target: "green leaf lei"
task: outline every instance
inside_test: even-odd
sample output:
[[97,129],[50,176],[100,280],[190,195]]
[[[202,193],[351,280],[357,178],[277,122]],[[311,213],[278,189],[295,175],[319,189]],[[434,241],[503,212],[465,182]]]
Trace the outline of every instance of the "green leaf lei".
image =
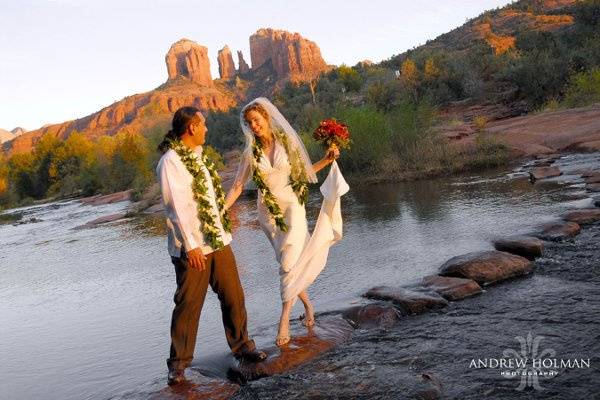
[[[284,232],[288,231],[288,227],[275,197],[265,183],[263,175],[258,166],[261,157],[263,153],[263,146],[260,140],[254,140],[252,147],[254,165],[252,178],[259,191],[261,192],[264,203],[275,221],[276,226]],[[304,205],[308,197],[308,181],[302,160],[301,160],[299,151],[296,149],[292,152],[287,136],[279,130],[274,132],[274,136],[284,147],[291,165],[290,183],[297,197],[300,204]]]
[[[187,170],[194,177],[191,185],[193,196],[197,204],[197,214],[201,224],[201,230],[213,249],[218,250],[224,246],[220,236],[220,232],[216,225],[216,216],[211,212],[211,208],[205,176],[199,163],[196,154],[180,140],[172,140],[169,147],[177,153]],[[225,202],[225,193],[222,187],[220,178],[216,170],[214,163],[203,152],[201,160],[207,169],[212,180],[213,187],[216,197],[216,202],[221,216],[221,220],[223,228],[226,232],[231,232],[232,228],[232,223],[228,211],[223,210]]]

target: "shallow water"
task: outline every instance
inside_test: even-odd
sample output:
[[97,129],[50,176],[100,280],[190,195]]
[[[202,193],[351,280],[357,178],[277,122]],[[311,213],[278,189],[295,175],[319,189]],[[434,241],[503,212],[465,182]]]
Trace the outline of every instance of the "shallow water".
[[[37,218],[40,222],[17,225],[0,225],[0,321],[0,392],[2,398],[87,399],[117,398],[164,387],[168,351],[170,316],[175,285],[174,272],[167,253],[162,218],[152,216],[109,224],[92,229],[78,230],[74,228],[100,216],[120,212],[126,208],[127,202],[97,207],[88,206],[72,201],[11,210],[24,212],[24,219]],[[520,171],[498,171],[482,175],[360,187],[354,186],[343,199],[344,240],[332,249],[327,267],[309,291],[318,311],[347,306],[372,286],[383,284],[407,284],[433,272],[450,257],[470,251],[492,249],[490,241],[498,236],[530,232],[543,223],[555,220],[563,210],[590,205],[590,199],[571,200],[569,196],[583,193],[581,180],[569,172],[600,167],[600,154],[567,156],[556,162],[567,175],[532,185]],[[270,344],[274,337],[279,308],[278,273],[272,249],[256,222],[255,199],[242,199],[235,210],[239,220],[233,243],[246,296],[250,332],[260,345]],[[208,295],[203,309],[194,366],[216,371],[227,350],[216,296]],[[309,215],[314,222],[321,200],[315,188],[308,206]],[[302,313],[297,303],[293,316]]]

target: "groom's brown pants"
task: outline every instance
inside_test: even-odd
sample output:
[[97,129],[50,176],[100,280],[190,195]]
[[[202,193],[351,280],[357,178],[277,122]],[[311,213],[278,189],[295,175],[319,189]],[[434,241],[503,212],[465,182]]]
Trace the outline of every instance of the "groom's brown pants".
[[218,297],[221,305],[222,317],[227,341],[233,353],[238,353],[245,350],[253,350],[255,346],[254,342],[248,338],[247,327],[247,318],[244,300],[244,295],[237,270],[235,258],[229,245],[206,256],[206,269],[201,271],[188,267],[184,252],[182,258],[172,258],[176,273],[177,289],[174,296],[175,306],[172,315],[170,356],[167,362],[169,369],[182,369],[187,367],[193,358],[200,315],[209,284]]

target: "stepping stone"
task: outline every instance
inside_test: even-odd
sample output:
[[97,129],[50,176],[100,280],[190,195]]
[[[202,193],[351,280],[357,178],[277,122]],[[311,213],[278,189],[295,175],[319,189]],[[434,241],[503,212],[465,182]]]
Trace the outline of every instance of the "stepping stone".
[[588,184],[600,183],[600,173],[592,173],[587,176],[583,177],[585,178],[585,182]]
[[589,183],[591,184],[586,184],[586,188],[588,191],[595,192],[600,192],[600,183]]
[[349,339],[354,330],[352,326],[339,316],[317,317],[315,326],[311,328],[302,327],[304,331],[308,328],[308,334],[301,336],[292,334],[292,339],[288,344],[282,347],[273,346],[261,349],[268,354],[268,358],[263,362],[253,363],[233,361],[227,373],[229,378],[237,383],[242,383],[287,372],[322,355],[339,344]]
[[481,284],[486,285],[515,277],[526,275],[532,272],[533,264],[530,260],[520,256],[504,252],[492,250],[493,251],[482,251],[469,253],[454,257],[444,263],[440,268],[440,275],[447,276],[472,279]]
[[547,167],[535,167],[530,173],[530,179],[533,181],[562,175],[562,173],[558,167],[552,166]]
[[396,324],[402,318],[402,313],[394,306],[387,304],[368,304],[366,305],[351,307],[343,312],[342,317],[347,321],[355,328],[361,328],[365,329],[376,328],[388,328]]
[[116,221],[121,219],[126,218],[127,214],[125,213],[117,213],[115,214],[103,216],[76,227],[73,229],[85,229],[97,227],[99,225],[107,223]]
[[371,299],[389,301],[393,302],[404,314],[411,315],[424,313],[430,310],[444,307],[448,305],[448,302],[436,292],[430,289],[420,287],[406,288],[386,286],[379,286],[369,290],[364,296]]
[[502,238],[497,240],[493,243],[496,250],[515,254],[533,260],[537,257],[542,256],[543,250],[543,241],[537,238],[528,236],[512,236],[510,237]]
[[166,371],[164,378],[164,388],[155,392],[143,397],[151,400],[161,400],[204,399],[225,400],[230,398],[239,391],[240,386],[222,379],[214,378],[205,376],[197,372],[192,369],[188,368],[185,373],[186,377],[186,381],[180,385],[168,387],[166,383]]
[[481,293],[482,290],[478,283],[473,280],[469,279],[450,277],[445,277],[437,275],[424,277],[421,284],[425,287],[433,290],[449,301],[454,301],[459,300]]
[[558,241],[578,235],[580,233],[581,229],[580,225],[574,222],[558,222],[544,225],[541,232],[534,235],[543,240],[554,241]]
[[600,220],[600,209],[596,208],[590,208],[586,209],[582,209],[570,211],[563,215],[563,219],[570,222],[574,222],[580,225],[592,223]]

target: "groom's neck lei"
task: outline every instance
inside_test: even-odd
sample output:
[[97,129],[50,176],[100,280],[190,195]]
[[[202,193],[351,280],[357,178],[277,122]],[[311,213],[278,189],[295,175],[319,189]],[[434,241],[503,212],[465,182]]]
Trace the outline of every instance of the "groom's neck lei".
[[[213,249],[218,250],[224,246],[220,236],[220,232],[216,225],[216,217],[211,211],[211,206],[204,174],[195,153],[180,140],[174,140],[170,142],[169,147],[177,153],[188,172],[192,175],[193,179],[191,187],[194,198],[197,204],[197,214],[201,224],[201,229],[203,234],[210,244]],[[220,178],[216,170],[214,163],[207,157],[205,152],[202,152],[201,161],[207,169],[211,177],[214,191],[216,196],[216,200],[223,228],[227,232],[231,232],[232,224],[228,211],[223,210],[225,202],[225,193],[222,187]]]
[[[277,130],[272,133],[274,133],[274,138],[282,144],[286,152],[291,168],[290,179],[290,183],[297,197],[300,204],[304,205],[308,197],[308,181],[298,149],[292,150],[287,137],[283,132]],[[274,196],[266,184],[259,168],[259,163],[263,153],[263,144],[258,140],[254,140],[252,147],[253,159],[253,181],[262,195],[263,200],[267,208],[274,219],[277,227],[285,232],[288,228],[280,208]]]

